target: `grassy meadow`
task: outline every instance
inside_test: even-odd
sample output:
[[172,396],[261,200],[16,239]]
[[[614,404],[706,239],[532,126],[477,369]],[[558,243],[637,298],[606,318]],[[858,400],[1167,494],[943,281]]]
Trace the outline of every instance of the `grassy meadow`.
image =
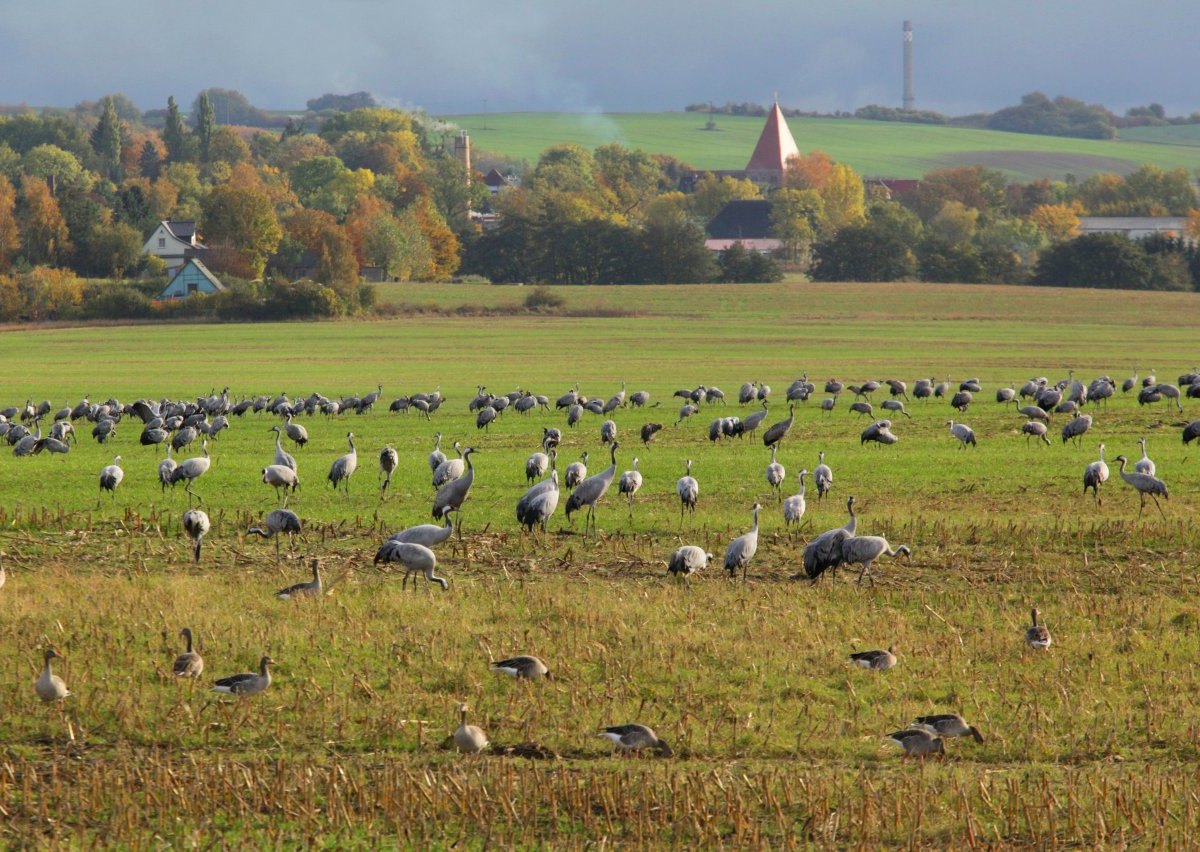
[[[962,128],[847,119],[796,117],[787,121],[801,152],[822,151],[867,177],[917,178],[936,168],[981,164],[1002,171],[1012,180],[1031,181],[1046,177],[1062,179],[1069,173],[1081,178],[1097,172],[1128,173],[1147,163],[1167,169],[1181,167],[1191,171],[1195,166],[1195,126],[1130,129],[1115,140],[1086,140]],[[762,117],[715,116],[717,131],[705,131],[707,113],[673,113],[514,113],[446,116],[446,120],[470,132],[474,148],[534,163],[552,145],[571,142],[591,150],[602,144],[616,143],[653,153],[669,154],[699,169],[743,169],[764,126]]]
[[[79,446],[64,456],[0,457],[0,544],[10,576],[0,595],[0,841],[4,845],[503,845],[946,846],[1195,844],[1200,790],[1200,598],[1196,586],[1198,460],[1178,437],[1200,405],[1184,399],[1184,414],[1121,395],[1091,412],[1096,422],[1079,447],[1061,442],[1054,416],[1048,446],[1025,442],[1021,416],[994,401],[995,388],[1029,379],[1157,374],[1165,382],[1195,367],[1195,295],[968,286],[786,284],[754,286],[562,288],[563,314],[523,312],[523,288],[403,285],[383,289],[394,320],[300,324],[9,328],[0,335],[0,404],[199,397],[228,384],[231,396],[364,394],[382,383],[384,397],[371,414],[304,418],[311,442],[296,455],[302,486],[288,504],[306,522],[306,535],[277,550],[245,530],[278,504],[258,473],[273,458],[275,418],[248,413],[209,444],[214,466],[195,485],[214,524],[198,566],[179,525],[188,497],[159,489],[155,449],[138,445],[139,426],[127,418],[103,447],[79,420]],[[979,377],[984,389],[964,416],[940,400],[907,403],[911,419],[892,415],[896,446],[859,446],[868,419],[808,401],[779,451],[789,496],[823,450],[836,478],[824,502],[810,484],[804,524],[788,531],[763,473],[769,458],[759,435],[712,445],[706,430],[713,417],[750,412],[735,402],[742,381],[763,381],[773,388],[768,425],[786,416],[786,386],[805,370],[813,381]],[[466,408],[479,384],[500,395],[519,386],[555,398],[577,383],[584,394],[608,399],[622,384],[650,392],[652,409],[618,409],[617,477],[638,457],[645,482],[630,511],[614,486],[598,507],[595,538],[564,520],[565,492],[547,535],[521,535],[512,513],[544,426],[564,429],[559,470],[587,449],[592,473],[608,466],[596,415],[567,430],[562,412],[505,413],[485,434]],[[435,432],[479,449],[461,537],[436,548],[448,592],[421,581],[413,592],[371,558],[387,533],[432,519],[428,456]],[[912,546],[912,557],[877,562],[875,587],[857,587],[853,568],[816,585],[792,580],[806,539],[845,522],[845,498],[855,495],[860,531]],[[961,711],[986,741],[949,740],[945,760],[907,761],[883,738],[924,713]],[[1119,480],[1115,456],[1137,457],[1142,435],[1171,494],[1162,517]],[[675,748],[674,759],[615,757],[598,729],[634,720],[650,725]],[[264,653],[278,661],[271,689],[245,701],[209,693],[212,679],[252,668]],[[758,551],[745,584],[720,570],[725,544],[749,528],[752,503],[763,503]],[[503,753],[464,757],[446,746],[460,700]],[[42,705],[32,690],[46,644],[56,646],[71,695],[60,707]],[[666,558],[681,543],[701,544],[717,559],[686,588],[665,576]],[[519,653],[541,655],[556,678],[530,684],[489,672],[488,661]],[[170,676],[182,625],[193,629],[207,669],[194,688]],[[310,557],[323,564],[329,593],[320,600],[276,601],[273,590],[304,579]],[[677,387],[720,386],[730,400],[677,424]],[[325,476],[353,430],[360,457],[348,494],[332,491]],[[393,397],[438,388],[448,401],[431,417],[387,413]],[[1081,476],[1103,441],[1112,472],[1100,505],[1081,493]],[[895,645],[900,663],[885,673],[850,668],[848,652]],[[681,522],[675,484],[689,458],[701,487],[698,511]],[[1037,604],[1056,641],[1047,653],[1026,651],[1022,635]],[[402,458],[386,501],[379,498],[376,457],[390,443]],[[113,496],[99,494],[97,473],[119,453],[126,477]],[[945,427],[952,415],[975,428],[979,446],[961,451]],[[636,438],[647,421],[667,424],[649,448]]]

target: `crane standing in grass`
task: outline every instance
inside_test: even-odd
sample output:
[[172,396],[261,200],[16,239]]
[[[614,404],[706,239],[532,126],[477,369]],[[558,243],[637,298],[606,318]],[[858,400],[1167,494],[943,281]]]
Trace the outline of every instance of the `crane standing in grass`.
[[331,466],[328,478],[335,491],[340,483],[345,483],[344,487],[347,495],[350,479],[357,467],[357,453],[354,443],[354,437],[353,432],[347,432],[349,451],[335,460]]
[[1157,499],[1159,494],[1165,499],[1169,498],[1167,486],[1161,479],[1149,474],[1126,471],[1127,460],[1122,454],[1115,459],[1120,465],[1120,474],[1123,480],[1138,492],[1140,497],[1139,521],[1143,512],[1147,495],[1151,496],[1165,521],[1165,515]]
[[585,536],[589,523],[595,533],[595,506],[604,495],[615,477],[616,467],[616,452],[620,443],[614,440],[611,446],[611,463],[608,468],[582,481],[571,494],[568,500],[565,511],[569,522],[572,513],[586,506],[588,511],[585,521]]
[[731,577],[736,577],[739,568],[742,572],[744,582],[747,578],[749,565],[757,550],[758,542],[760,504],[756,503],[752,508],[753,518],[753,525],[751,530],[737,537],[727,546],[724,559],[724,568],[730,573]]

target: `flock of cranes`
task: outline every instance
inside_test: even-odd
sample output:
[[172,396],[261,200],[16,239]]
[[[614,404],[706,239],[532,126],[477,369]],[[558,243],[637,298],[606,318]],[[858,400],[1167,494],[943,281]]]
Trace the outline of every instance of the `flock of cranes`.
[[[92,437],[102,445],[118,439],[118,426],[124,418],[141,420],[140,445],[166,447],[166,458],[157,463],[157,479],[163,491],[182,482],[189,499],[181,524],[197,563],[213,526],[194,487],[211,468],[209,441],[231,426],[230,419],[257,410],[275,415],[273,461],[261,469],[261,478],[284,502],[246,532],[276,541],[304,534],[302,519],[286,502],[300,486],[297,459],[284,447],[284,438],[301,451],[311,438],[297,417],[369,412],[382,396],[382,385],[364,397],[330,400],[318,394],[294,402],[284,395],[231,402],[227,389],[192,402],[140,400],[126,407],[114,400],[58,410],[50,434],[42,436],[41,420],[50,414],[50,403],[0,411],[0,437],[9,441],[15,456],[70,453],[77,420],[93,422]],[[439,431],[428,459],[433,495],[430,523],[411,526],[387,538],[374,553],[375,565],[397,565],[403,572],[402,590],[419,576],[447,591],[450,581],[439,575],[435,548],[462,532],[463,510],[477,475],[472,456],[485,450],[453,441],[454,457],[445,455]],[[618,474],[622,441],[614,411],[651,406],[648,391],[627,392],[625,385],[605,402],[584,398],[577,386],[553,402],[556,410],[566,412],[566,429],[577,429],[587,413],[606,417],[599,427],[599,443],[608,449],[609,466],[591,473],[587,449],[565,468],[562,485],[568,492],[564,513],[570,525],[576,512],[585,512],[583,535],[597,535],[597,509],[615,480],[632,518],[635,498],[647,484],[635,456],[629,469]],[[788,527],[803,523],[807,509],[807,467],[798,472],[799,493],[784,496],[787,473],[778,455],[795,422],[797,407],[818,394],[805,375],[787,388],[788,416],[763,428],[771,414],[771,387],[760,382],[745,383],[736,398],[751,410],[742,417],[726,413],[710,422],[707,436],[712,443],[760,436],[769,455],[764,480]],[[1096,425],[1096,417],[1080,410],[1086,403],[1102,406],[1117,393],[1116,383],[1104,376],[1086,385],[1071,377],[1053,384],[1043,377],[996,391],[996,403],[1016,408],[1025,419],[1019,434],[1047,445],[1051,415],[1070,415],[1060,431],[1063,443],[1079,443]],[[859,566],[858,581],[876,582],[871,568],[881,557],[911,556],[911,548],[876,535],[859,535],[854,496],[846,497],[847,523],[812,537],[801,551],[802,576],[814,582],[842,567]],[[982,391],[977,379],[953,383],[918,379],[909,398],[907,383],[894,379],[850,385],[832,379],[825,383],[821,411],[834,413],[843,392],[854,394],[847,411],[874,418],[873,392],[891,394],[879,407],[913,421],[903,401],[943,399],[962,417]],[[547,533],[561,498],[557,462],[564,435],[558,428],[542,427],[541,449],[525,459],[526,489],[515,504],[516,521],[526,531]],[[919,718],[913,726],[890,736],[908,754],[920,755],[942,751],[942,737],[982,735],[954,713]],[[468,406],[485,432],[506,412],[550,411],[551,399],[522,390],[497,397],[481,385]],[[1115,457],[1122,480],[1140,496],[1139,519],[1149,496],[1165,519],[1158,497],[1169,498],[1142,437],[1140,458],[1131,467],[1123,454]],[[728,541],[721,563],[729,576],[746,580],[758,550],[762,502],[750,506],[750,529]],[[1144,377],[1137,402],[1146,405],[1165,400],[1182,412],[1181,397],[1200,398],[1200,374],[1180,376],[1180,387]],[[669,756],[671,748],[644,725],[621,725],[601,733],[624,751],[655,750]],[[681,544],[669,557],[666,570],[686,583],[713,564],[713,554],[697,544]],[[217,680],[213,690],[246,697],[270,687],[272,658],[263,655],[258,670]],[[359,463],[354,431],[347,431],[347,452],[332,461],[327,478],[333,489],[347,495]],[[700,412],[702,406],[727,406],[721,389],[702,385],[675,393],[685,399],[676,426]],[[679,502],[681,530],[687,514],[696,512],[701,487],[688,458],[675,489]],[[48,647],[35,692],[46,701],[59,701],[71,694],[51,666],[58,652]],[[494,669],[528,680],[551,676],[544,663],[534,657],[518,657],[492,664]],[[1101,442],[1098,459],[1084,466],[1083,487],[1099,505],[1109,472]],[[395,399],[388,412],[416,411],[428,418],[445,400],[438,391]],[[385,499],[403,458],[391,443],[379,449],[380,499]],[[453,739],[461,751],[477,752],[489,745],[480,728],[467,724],[465,703]],[[326,592],[317,559],[311,561],[312,579],[278,591],[279,598],[319,597]],[[175,674],[195,681],[205,668],[185,627],[186,650],[175,663]],[[860,435],[860,444],[895,445],[900,439],[887,419],[873,420]],[[853,664],[885,671],[898,662],[893,648],[851,654]],[[119,454],[99,472],[99,488],[114,498],[126,474]],[[811,474],[818,503],[830,493],[835,477],[821,450]],[[951,418],[945,425],[961,451],[980,446],[976,431],[965,423]],[[1047,650],[1052,640],[1035,607],[1025,639],[1030,649]],[[647,448],[664,429],[663,423],[647,422],[637,434]],[[1200,436],[1200,420],[1183,428],[1184,445]],[[174,457],[200,439],[200,453],[180,460]],[[1138,386],[1136,375],[1120,386],[1125,393]],[[0,563],[0,588],[6,578]]]

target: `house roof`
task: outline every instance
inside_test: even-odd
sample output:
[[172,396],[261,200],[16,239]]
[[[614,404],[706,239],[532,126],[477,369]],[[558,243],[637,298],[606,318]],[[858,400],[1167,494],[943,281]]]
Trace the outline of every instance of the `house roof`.
[[224,291],[226,288],[204,264],[198,259],[194,257],[190,257],[182,264],[168,283],[167,287],[169,288],[179,276],[183,275],[189,266],[194,266],[197,271],[207,280],[212,284],[217,291]]
[[176,221],[166,220],[162,224],[170,231],[172,235],[181,240],[191,243],[197,235],[196,221]]
[[509,177],[502,174],[496,168],[492,168],[483,179],[483,183],[488,186],[501,188],[516,185],[519,181],[514,177]]
[[767,120],[746,169],[747,172],[758,171],[783,171],[790,156],[799,156],[799,150],[777,102],[768,114]]
[[764,200],[735,200],[727,203],[708,224],[706,231],[711,239],[735,240],[762,239],[771,236],[770,214],[771,202]]

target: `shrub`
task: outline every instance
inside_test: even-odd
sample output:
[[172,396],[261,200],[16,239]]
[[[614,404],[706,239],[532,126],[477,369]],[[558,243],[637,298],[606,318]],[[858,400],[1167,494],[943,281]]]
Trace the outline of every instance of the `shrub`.
[[560,295],[553,292],[548,286],[538,286],[528,293],[524,301],[525,308],[532,310],[556,310],[562,308],[565,304],[565,299]]

